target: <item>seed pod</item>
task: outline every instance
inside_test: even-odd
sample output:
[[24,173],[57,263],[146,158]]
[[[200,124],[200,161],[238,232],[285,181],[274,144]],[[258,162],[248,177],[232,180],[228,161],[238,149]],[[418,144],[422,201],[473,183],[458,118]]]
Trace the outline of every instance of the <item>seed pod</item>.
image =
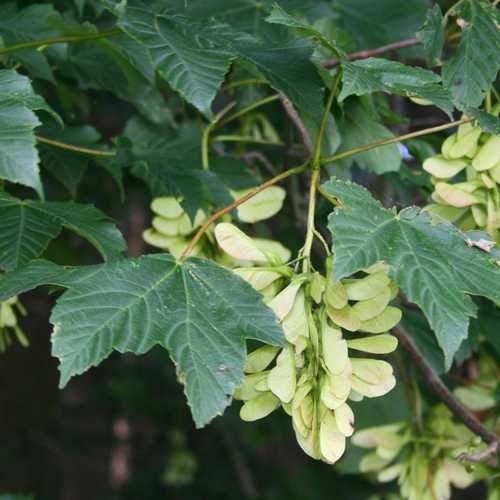
[[492,168],[498,163],[500,163],[500,135],[492,135],[480,148],[478,152],[472,161],[472,165],[477,171],[481,171],[488,170]]
[[334,411],[337,426],[339,430],[344,436],[348,437],[352,435],[354,431],[354,415],[351,408],[348,404],[345,403],[340,406]]
[[322,329],[322,352],[323,360],[329,372],[334,375],[338,375],[344,372],[349,359],[347,345],[346,341],[342,339],[338,339],[335,335],[329,334],[329,331]]
[[375,334],[380,333],[386,332],[393,328],[400,322],[402,315],[401,310],[396,307],[388,306],[381,314],[373,318],[366,321],[362,321],[359,329],[362,331]]
[[301,288],[297,293],[292,307],[289,313],[285,317],[282,322],[282,325],[287,341],[295,345],[300,336],[307,340],[309,333],[308,318],[305,303],[305,296],[304,292]]
[[215,237],[220,247],[229,255],[235,259],[260,263],[268,263],[268,258],[245,233],[232,224],[228,223],[219,223],[215,229]]
[[311,281],[310,286],[310,291],[311,297],[317,305],[322,302],[323,294],[325,290],[326,286],[325,279],[322,275],[317,272],[315,272]]
[[319,435],[319,441],[322,458],[328,463],[332,464],[338,461],[345,452],[346,440],[345,436],[339,431],[335,418],[331,412],[327,411],[321,421]]
[[423,163],[423,169],[435,177],[442,179],[448,179],[453,177],[467,167],[468,163],[464,160],[457,159],[453,160],[448,160],[439,154],[438,156],[428,157]]
[[473,205],[471,208],[471,212],[475,222],[476,223],[478,227],[485,227],[487,223],[487,214],[485,209],[480,205]]
[[300,412],[302,417],[302,420],[307,429],[311,429],[312,428],[314,413],[314,400],[310,393],[304,398],[302,403],[299,408],[300,408]]
[[295,301],[296,296],[302,285],[303,281],[296,280],[283,289],[268,305],[274,312],[281,322],[291,311]]
[[267,256],[270,261],[275,265],[280,265],[285,263],[289,261],[291,256],[290,250],[277,241],[261,238],[252,238],[254,245]]
[[388,305],[391,299],[391,291],[389,287],[386,287],[376,296],[370,299],[358,302],[352,306],[352,308],[356,316],[363,322],[381,315]]
[[245,365],[244,369],[245,373],[256,373],[266,369],[271,363],[279,352],[280,348],[275,346],[265,345],[255,350],[248,355]]
[[380,446],[388,448],[401,448],[404,444],[404,440],[400,434],[400,431],[405,428],[406,422],[398,422],[391,424],[372,427],[356,432],[353,437],[352,442],[357,446],[364,448],[372,448]]
[[454,185],[438,182],[435,187],[435,191],[442,200],[446,203],[452,206],[460,208],[470,206],[480,202],[480,199],[476,196]]
[[246,401],[254,398],[258,396],[260,392],[257,388],[257,386],[262,380],[266,380],[267,376],[269,372],[258,372],[260,373],[255,373],[245,376],[244,380],[241,386],[236,389],[233,395],[234,399]]
[[465,467],[456,461],[454,460],[445,459],[444,466],[448,477],[451,483],[458,488],[465,488],[469,487],[472,483],[474,479],[473,475],[469,473]]
[[487,172],[484,172],[480,174],[480,178],[482,182],[487,189],[494,189],[496,186],[496,184],[494,180],[489,176]]
[[352,379],[350,363],[348,367],[341,375],[327,375],[322,378],[320,396],[321,400],[326,407],[332,410],[336,409],[343,404],[344,404],[348,397],[351,390],[352,384],[351,377]]
[[281,277],[281,276],[278,272],[263,269],[255,268],[237,268],[232,270],[233,272],[249,283],[255,290],[260,291],[262,290]]
[[453,207],[448,205],[440,204],[434,204],[427,206],[424,210],[431,215],[433,222],[438,223],[449,222],[453,223],[460,219],[466,212],[468,208],[461,208]]
[[[278,186],[271,186],[240,205],[237,209],[238,217],[242,222],[253,223],[270,218],[280,211],[287,192],[282,188]],[[238,191],[233,193],[235,198],[240,198],[252,190],[246,190],[244,191]]]
[[442,144],[441,148],[441,152],[444,158],[447,159],[451,159],[449,152],[451,148],[455,143],[457,139],[457,134],[455,133],[447,137],[443,143]]
[[359,279],[348,279],[343,281],[349,300],[355,300],[355,301],[371,299],[381,293],[389,284],[390,280],[386,273],[382,272],[378,272]]
[[385,334],[349,340],[347,342],[348,348],[373,354],[387,354],[396,350],[398,343],[397,338],[392,335]]
[[393,376],[393,368],[388,362],[381,360],[362,358],[353,358],[351,361],[353,375],[370,384],[381,384],[385,382]]
[[325,296],[325,303],[329,306],[336,309],[342,309],[347,305],[348,301],[347,293],[343,285],[340,281],[334,283],[330,281],[326,283]]
[[153,212],[162,217],[170,219],[175,219],[181,216],[184,212],[184,210],[177,199],[173,197],[160,197],[153,199],[151,204],[151,208]]
[[282,402],[287,403],[291,402],[296,390],[296,381],[295,358],[294,352],[292,346],[286,346],[279,355],[276,361],[276,365],[270,372],[267,381],[269,388]]
[[389,378],[385,381],[381,383],[377,384],[371,384],[353,375],[352,378],[352,386],[353,390],[366,397],[371,398],[379,397],[384,395],[391,391],[396,385],[396,381],[393,376]]
[[256,398],[247,401],[241,408],[240,413],[240,418],[245,421],[254,421],[263,418],[267,416],[280,406],[280,400],[271,392],[260,393]]
[[493,180],[495,180],[496,183],[500,184],[500,162],[494,166],[489,172],[490,175]]
[[342,309],[335,309],[327,306],[327,313],[330,319],[337,325],[351,332],[354,332],[360,329],[361,325],[361,322],[358,316],[356,315],[351,306],[347,305]]
[[359,467],[360,472],[364,473],[377,471],[382,469],[390,463],[377,455],[378,454],[374,452],[368,454],[364,456],[360,462]]
[[456,159],[460,158],[469,154],[477,148],[478,141],[481,134],[481,129],[478,127],[471,127],[461,134],[462,133],[458,132],[458,138],[454,144],[450,148],[448,153],[451,158]]

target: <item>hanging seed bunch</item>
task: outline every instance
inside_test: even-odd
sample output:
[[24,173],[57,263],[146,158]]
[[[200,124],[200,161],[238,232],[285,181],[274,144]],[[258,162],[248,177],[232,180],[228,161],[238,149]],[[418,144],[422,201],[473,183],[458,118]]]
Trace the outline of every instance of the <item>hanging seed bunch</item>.
[[[202,210],[198,210],[192,221],[181,205],[182,200],[172,197],[160,197],[152,200],[151,209],[154,214],[152,222],[152,227],[143,232],[143,239],[152,246],[169,251],[174,257],[179,258],[190,243],[196,232],[207,219],[209,215]],[[273,216],[281,209],[285,196],[285,190],[276,186],[271,186],[238,207],[236,211],[240,222],[253,223],[268,219]],[[212,229],[206,232],[204,236],[193,249],[190,255],[218,259],[220,253],[215,242]],[[289,252],[276,242],[275,247],[281,246],[280,252],[285,256],[284,261],[288,260]],[[232,191],[233,198],[239,198],[249,191]],[[271,240],[260,239],[257,243],[263,245],[270,244]],[[231,264],[228,262],[220,262],[224,264]],[[225,219],[230,220],[229,216]]]
[[365,270],[362,276],[333,283],[330,268],[326,278],[318,273],[295,273],[293,269],[284,265],[270,252],[263,251],[245,234],[230,223],[221,223],[215,227],[215,237],[222,250],[237,261],[247,261],[250,265],[234,269],[235,273],[244,279],[263,295],[264,300],[280,320],[287,340],[285,347],[263,346],[249,354],[245,367],[246,376],[242,385],[235,393],[235,398],[244,401],[239,414],[244,421],[253,421],[267,416],[280,406],[290,415],[298,443],[309,456],[334,464],[344,453],[347,438],[354,432],[354,415],[348,401],[383,396],[396,385],[392,367],[387,361],[364,357],[362,353],[387,354],[397,349],[397,339],[386,332],[395,326],[401,318],[400,310],[388,304],[398,291],[387,275],[387,268],[381,264]]
[[26,311],[22,305],[18,300],[16,296],[12,298],[0,303],[0,352],[4,352],[12,343],[12,337],[16,338],[19,343],[26,348],[29,344],[28,340],[18,324],[18,314],[26,315]]
[[365,448],[374,448],[374,451],[364,456],[360,464],[360,472],[373,473],[379,482],[389,482],[397,479],[402,497],[409,500],[448,500],[451,496],[451,486],[458,488],[466,488],[481,477],[471,472],[456,459],[463,452],[469,452],[471,444],[477,446],[476,438],[465,426],[455,423],[449,410],[442,405],[435,406],[421,425],[404,422],[370,428],[355,433],[352,440],[355,445]]
[[451,135],[442,143],[441,154],[426,159],[422,167],[433,176],[434,190],[432,197],[435,203],[426,209],[439,221],[443,219],[453,223],[463,230],[481,229],[488,233],[500,245],[500,135],[487,134],[471,122],[459,126],[457,132]]

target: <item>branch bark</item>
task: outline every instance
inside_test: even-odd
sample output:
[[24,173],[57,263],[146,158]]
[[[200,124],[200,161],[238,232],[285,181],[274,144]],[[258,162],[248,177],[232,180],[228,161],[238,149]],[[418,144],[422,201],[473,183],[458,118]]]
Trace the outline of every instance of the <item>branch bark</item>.
[[307,130],[303,122],[295,108],[290,100],[284,93],[280,92],[279,94],[279,98],[286,112],[293,123],[299,132],[302,141],[304,145],[310,156],[312,156],[313,152],[313,145],[311,139]]
[[[403,40],[389,44],[375,48],[354,52],[348,55],[349,61],[364,59],[385,53],[390,51],[408,47],[416,45],[420,43],[419,39],[413,38]],[[329,69],[335,67],[340,63],[340,59],[331,59],[325,60],[322,64],[325,68]]]
[[495,445],[495,450],[499,451],[500,438],[494,433],[489,430],[464,406],[459,401],[451,392],[421,353],[413,340],[401,326],[397,326],[392,330],[394,334],[398,339],[400,343],[410,355],[413,361],[422,374],[425,381],[435,394],[451,411],[455,416],[475,434],[479,436],[485,443]]

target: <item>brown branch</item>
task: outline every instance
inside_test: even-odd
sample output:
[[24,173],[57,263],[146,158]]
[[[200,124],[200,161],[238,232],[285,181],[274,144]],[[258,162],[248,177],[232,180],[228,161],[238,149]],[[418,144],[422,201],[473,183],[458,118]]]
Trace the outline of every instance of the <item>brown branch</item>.
[[301,173],[306,169],[308,164],[306,163],[290,169],[268,180],[243,196],[235,200],[234,202],[218,211],[206,220],[197,232],[192,240],[179,259],[181,262],[187,258],[200,239],[210,226],[212,224],[220,218],[250,199],[262,191],[275,184],[293,175]]
[[462,462],[475,462],[477,463],[487,461],[491,457],[495,457],[500,451],[500,441],[496,441],[491,443],[487,448],[480,452],[476,453],[463,453],[459,455],[458,460]]
[[497,452],[500,439],[497,435],[489,430],[464,406],[457,399],[446,386],[438,375],[429,363],[420,352],[413,340],[401,326],[397,326],[392,331],[402,345],[409,354],[415,364],[421,372],[425,381],[436,395],[451,411],[458,419],[462,422],[475,434],[481,437],[483,441],[489,444],[495,444]]
[[[385,53],[394,50],[412,46],[419,44],[421,42],[415,38],[411,38],[392,43],[386,45],[371,49],[364,50],[352,53],[348,55],[348,60],[357,60],[364,59]],[[331,59],[323,61],[322,65],[326,68],[330,69],[336,66],[340,63],[340,59]]]
[[310,156],[312,156],[313,150],[313,145],[311,139],[307,130],[303,122],[295,108],[290,100],[284,93],[280,92],[279,95],[280,100],[285,110],[289,117],[296,127],[299,132],[302,141]]

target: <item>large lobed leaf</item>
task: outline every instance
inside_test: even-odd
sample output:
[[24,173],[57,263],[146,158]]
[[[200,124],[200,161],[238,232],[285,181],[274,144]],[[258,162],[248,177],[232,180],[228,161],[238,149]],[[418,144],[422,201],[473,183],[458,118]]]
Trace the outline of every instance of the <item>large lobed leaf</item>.
[[170,85],[207,117],[211,117],[211,104],[217,92],[225,77],[234,56],[226,50],[210,45],[209,41],[189,33],[184,32],[180,24],[173,21],[166,16],[158,15],[146,4],[138,3],[127,8],[127,14],[118,24],[131,36],[145,45],[150,50],[154,65],[158,71]]
[[339,98],[340,102],[350,95],[362,95],[380,91],[412,97],[427,99],[450,115],[454,108],[448,91],[440,85],[440,76],[428,70],[403,64],[398,62],[385,59],[372,57],[364,60],[352,62],[346,61],[342,62],[343,72],[343,85]]
[[336,257],[334,279],[338,280],[382,260],[391,266],[390,274],[411,302],[418,304],[425,314],[443,352],[448,369],[463,339],[467,337],[470,318],[476,316],[477,308],[469,295],[480,295],[500,304],[500,268],[489,254],[467,246],[463,236],[455,227],[449,224],[434,225],[429,215],[415,207],[404,208],[399,214],[385,208],[364,188],[355,184],[332,180],[323,187],[329,194],[339,200],[340,206],[329,216],[329,228],[333,236]]
[[35,146],[35,141],[34,129],[41,124],[33,111],[44,110],[56,116],[44,101],[42,97],[34,93],[28,78],[19,74],[13,70],[0,70],[0,178],[16,183],[31,187],[42,197],[43,193],[39,172],[39,159],[37,150]]
[[470,107],[475,108],[479,107],[483,100],[485,95],[500,69],[500,30],[495,20],[493,8],[481,0],[463,0],[459,5],[454,13],[461,18],[464,24],[462,37],[455,54],[445,65],[443,69],[443,81],[450,89],[457,107],[466,108]]
[[230,271],[204,259],[192,258],[181,264],[168,255],[151,255],[133,259],[124,259],[97,266],[67,269],[46,261],[34,261],[24,268],[6,275],[0,282],[0,300],[46,283],[69,288],[57,302],[51,317],[54,326],[52,354],[60,359],[61,386],[65,386],[72,376],[82,373],[106,359],[114,351],[142,354],[159,344],[168,350],[177,367],[178,378],[185,386],[185,391],[196,425],[201,428],[217,415],[221,414],[231,401],[230,396],[243,379],[243,368],[246,356],[245,339],[253,339],[279,346],[285,341],[282,331],[273,312],[263,304],[261,296],[249,285]]
[[41,202],[29,200],[20,200],[0,190],[0,231],[2,235],[0,242],[0,268],[7,270],[14,269],[41,255],[50,241],[58,235],[63,227],[75,232],[90,242],[107,260],[115,257],[127,247],[120,232],[115,226],[101,211],[90,205],[86,205],[69,202]]
[[426,56],[427,62],[431,65],[437,65],[441,63],[442,54],[445,38],[445,29],[442,12],[440,6],[436,3],[433,7],[428,10],[426,21],[417,33],[417,38],[422,42]]

